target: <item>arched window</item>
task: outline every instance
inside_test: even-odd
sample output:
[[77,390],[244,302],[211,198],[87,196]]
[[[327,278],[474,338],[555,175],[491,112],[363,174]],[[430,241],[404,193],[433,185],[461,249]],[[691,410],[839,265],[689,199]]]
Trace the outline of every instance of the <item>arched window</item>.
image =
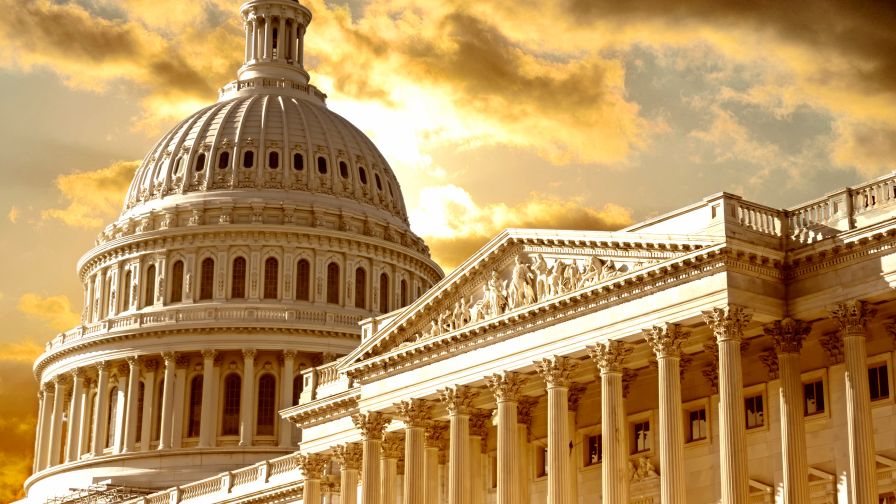
[[155,298],[156,273],[156,269],[155,265],[150,265],[147,269],[145,278],[144,297],[144,306],[150,306],[154,304]]
[[198,375],[193,377],[190,383],[188,418],[188,428],[187,437],[198,437],[200,432],[202,395],[203,390],[203,375]]
[[224,169],[228,168],[229,164],[229,160],[230,152],[226,150],[220,153],[218,163],[218,169]]
[[109,307],[109,301],[111,294],[111,275],[107,274],[104,274],[102,300],[100,308],[99,318],[104,319],[108,317]]
[[356,269],[355,276],[355,307],[363,309],[366,308],[366,290],[367,292],[366,271],[360,267]]
[[390,199],[394,199],[394,195],[391,182],[388,182],[387,184],[389,197]]
[[317,160],[317,168],[319,173],[322,174],[326,174],[328,170],[326,158],[322,157],[318,157]]
[[206,157],[205,153],[199,153],[196,159],[194,170],[197,172],[200,172],[204,170],[206,161]]
[[279,264],[277,259],[273,257],[270,257],[265,260],[263,296],[266,299],[276,299],[278,296],[278,274]]
[[330,263],[327,268],[327,290],[326,295],[327,299],[327,303],[334,304],[339,304],[339,266],[335,263]]
[[138,382],[137,400],[136,437],[135,441],[139,443],[142,439],[143,414],[145,395],[145,385],[143,381]]
[[241,379],[239,375],[232,373],[225,377],[222,418],[222,435],[239,435],[241,388]]
[[293,379],[292,405],[298,405],[301,394],[303,390],[303,386],[304,384],[302,375],[298,373]]
[[359,179],[361,183],[365,185],[368,183],[366,171],[364,167],[359,167]]
[[266,374],[259,379],[258,390],[256,430],[256,435],[274,435],[274,423],[275,403],[276,387],[274,375]]
[[172,270],[172,278],[170,302],[183,302],[184,262],[179,260],[174,263]]
[[242,299],[246,297],[246,292],[245,288],[246,284],[246,259],[242,257],[238,257],[233,260],[232,271],[231,298],[236,299]]
[[243,168],[252,168],[254,165],[254,151],[250,150],[245,150],[243,157],[243,162],[242,164]]
[[200,281],[200,287],[199,300],[207,300],[212,299],[213,295],[214,275],[215,277],[214,268],[214,260],[211,258],[206,258],[201,262]]
[[298,261],[296,269],[296,299],[302,301],[310,301],[310,265],[309,261],[305,259],[302,259]]
[[106,420],[107,424],[107,432],[106,447],[112,447],[115,439],[115,432],[118,404],[117,396],[118,394],[118,387],[113,387],[109,392],[109,401],[108,416]]
[[270,151],[268,158],[268,167],[271,169],[275,169],[279,168],[279,153],[276,151]]
[[349,174],[348,167],[345,161],[341,161],[339,162],[339,166],[340,176],[343,178],[348,178]]
[[382,191],[382,185],[381,180],[379,174],[375,174],[375,180],[376,186],[378,191]]
[[131,298],[130,300],[132,279],[132,275],[131,270],[127,270],[124,277],[124,281],[122,285],[122,294],[121,298],[122,302],[121,311],[129,310]]
[[406,280],[402,279],[400,283],[400,293],[401,307],[404,307],[408,305],[408,286]]
[[385,313],[389,311],[389,279],[386,273],[382,273],[380,277],[379,288],[379,312]]
[[300,153],[297,152],[293,154],[293,166],[294,170],[298,171],[302,171],[304,168],[304,156]]
[[183,167],[183,158],[182,156],[178,156],[175,161],[174,164],[173,174],[178,176],[181,172]]

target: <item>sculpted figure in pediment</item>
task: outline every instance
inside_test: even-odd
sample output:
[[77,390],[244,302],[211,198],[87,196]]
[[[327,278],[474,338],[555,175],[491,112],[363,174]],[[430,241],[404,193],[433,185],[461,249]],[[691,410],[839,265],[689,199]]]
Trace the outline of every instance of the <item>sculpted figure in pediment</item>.
[[457,328],[463,327],[471,322],[471,314],[465,298],[461,296],[458,302],[455,303],[453,317],[454,327]]
[[576,289],[578,286],[581,273],[575,261],[571,261],[573,262],[565,267],[562,282],[562,290],[564,294]]
[[541,254],[536,254],[532,259],[532,264],[531,269],[534,274],[535,280],[535,291],[536,301],[541,301],[547,298],[549,291],[549,285],[548,278],[550,270],[546,262]]
[[508,298],[510,309],[516,308],[530,304],[535,301],[535,292],[533,286],[534,276],[530,270],[528,265],[522,262],[520,256],[515,257],[515,264],[512,271],[511,278],[511,282],[508,294]]

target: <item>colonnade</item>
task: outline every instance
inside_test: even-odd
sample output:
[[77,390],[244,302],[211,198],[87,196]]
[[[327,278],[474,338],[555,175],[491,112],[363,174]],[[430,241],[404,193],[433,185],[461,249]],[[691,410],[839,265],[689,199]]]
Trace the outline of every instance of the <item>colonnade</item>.
[[303,42],[306,26],[295,17],[264,11],[256,11],[245,21],[245,59],[246,63],[263,62],[276,62],[303,68]]
[[[273,374],[277,385],[273,399],[275,406],[269,435],[265,435],[265,444],[288,448],[294,446],[294,427],[276,414],[276,409],[292,405],[294,382],[302,379],[296,372],[296,350],[264,351],[265,358],[279,359],[279,371],[267,360],[257,373],[254,365],[260,352],[251,347],[241,351],[229,353],[225,364],[222,352],[207,349],[197,352],[165,352],[155,355],[129,356],[122,360],[108,361],[104,360],[61,373],[44,382],[38,395],[39,405],[34,466],[34,473],[60,464],[98,456],[183,448],[210,448],[226,445],[251,446],[259,439],[256,395],[262,374]],[[240,375],[239,401],[235,404],[224,395],[223,382],[228,374]],[[238,411],[238,427],[232,433],[224,430],[223,419],[234,406]],[[201,396],[192,399],[191,379],[201,377]],[[191,406],[199,404],[198,419],[191,416]],[[198,420],[198,432],[191,432],[189,423]]]
[[[441,390],[438,396],[447,411],[448,423],[434,420],[432,400],[409,398],[398,404],[395,416],[403,422],[405,470],[403,504],[438,504],[435,494],[439,480],[432,457],[438,452],[439,441],[447,430],[447,504],[481,504],[485,497],[480,465],[473,461],[482,453],[492,415],[496,415],[497,504],[518,504],[530,502],[527,473],[519,468],[527,465],[524,433],[521,437],[518,420],[522,404],[532,404],[520,390],[529,379],[522,372],[504,371],[485,377],[486,389],[460,385]],[[749,500],[749,470],[745,443],[744,404],[741,362],[743,333],[752,316],[740,307],[732,306],[705,311],[703,315],[719,350],[718,371],[720,464],[718,473],[722,503],[743,503]],[[877,497],[873,441],[864,346],[866,320],[870,312],[861,302],[839,305],[832,315],[840,323],[846,364],[850,481],[851,502],[870,502]],[[660,503],[686,503],[680,362],[686,334],[676,324],[664,324],[644,331],[642,335],[657,359],[658,389]],[[785,503],[808,503],[808,473],[802,405],[799,352],[811,325],[786,318],[763,327],[774,343],[780,366],[781,434]],[[602,501],[606,503],[629,503],[629,450],[623,399],[623,363],[632,351],[632,344],[617,340],[595,344],[587,350],[600,375],[602,455]],[[584,362],[564,356],[547,356],[534,365],[545,386],[547,421],[547,501],[552,504],[572,504],[577,501],[576,466],[570,463],[571,431],[568,413],[575,410],[581,388],[570,381],[570,373]],[[388,483],[394,475],[380,444],[390,420],[384,414],[372,411],[352,417],[363,441],[337,447],[344,480],[342,502],[352,502],[360,467],[361,501],[365,504],[394,504]],[[315,481],[314,465],[327,457],[322,454],[308,454],[300,459],[307,490]],[[496,410],[478,410],[471,405],[490,391]],[[316,493],[306,493],[305,504],[319,504]],[[400,440],[400,434],[389,434],[391,445]]]

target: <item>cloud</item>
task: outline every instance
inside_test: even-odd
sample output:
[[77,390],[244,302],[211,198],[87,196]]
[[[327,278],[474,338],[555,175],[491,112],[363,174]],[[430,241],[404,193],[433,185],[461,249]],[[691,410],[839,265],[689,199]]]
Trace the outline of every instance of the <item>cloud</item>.
[[0,445],[0,502],[11,502],[24,497],[22,483],[30,475],[33,452],[34,434],[37,412],[37,397],[38,387],[31,371],[31,363],[15,359],[9,360],[0,352],[0,392],[0,436],[4,441]]
[[582,199],[564,199],[532,193],[526,201],[516,205],[498,204],[478,205],[465,189],[452,185],[423,188],[420,195],[420,205],[411,212],[410,218],[413,229],[425,239],[431,250],[433,258],[444,267],[451,270],[504,228],[538,228],[604,230],[614,230],[630,225],[633,219],[629,210],[611,203],[599,208],[588,207]]
[[139,161],[116,162],[107,167],[91,171],[77,172],[57,177],[55,184],[68,204],[65,208],[48,209],[42,212],[42,218],[59,220],[70,226],[82,228],[96,228],[104,225],[108,219],[117,215]]
[[7,215],[8,219],[11,223],[16,224],[18,220],[19,215],[19,211],[17,207],[16,206],[12,206],[9,211]]
[[20,297],[17,309],[24,314],[46,321],[47,325],[55,330],[62,331],[69,329],[78,324],[80,320],[80,316],[71,310],[71,304],[67,296],[62,295],[45,297],[32,293],[26,293]]
[[833,146],[833,158],[835,162],[843,166],[856,166],[867,176],[873,176],[888,171],[896,171],[896,124],[866,123],[843,121],[836,126],[839,134]]

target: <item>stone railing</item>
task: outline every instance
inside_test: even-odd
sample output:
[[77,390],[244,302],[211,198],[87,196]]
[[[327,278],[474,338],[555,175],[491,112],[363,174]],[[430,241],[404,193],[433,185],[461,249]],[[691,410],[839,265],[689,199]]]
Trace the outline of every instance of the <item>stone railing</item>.
[[244,468],[219,474],[212,477],[167,489],[145,496],[125,501],[130,504],[175,504],[186,501],[205,502],[221,500],[260,491],[267,487],[272,488],[291,484],[296,486],[297,492],[301,485],[301,477],[295,453],[260,462]]
[[322,102],[326,102],[327,95],[311,85],[286,79],[277,79],[257,77],[245,80],[239,80],[231,82],[219,89],[219,97],[223,98],[244,89],[271,89],[292,90],[315,97]]
[[737,222],[742,227],[758,233],[774,237],[778,237],[782,236],[782,216],[780,211],[775,209],[744,200],[732,201],[732,211]]

